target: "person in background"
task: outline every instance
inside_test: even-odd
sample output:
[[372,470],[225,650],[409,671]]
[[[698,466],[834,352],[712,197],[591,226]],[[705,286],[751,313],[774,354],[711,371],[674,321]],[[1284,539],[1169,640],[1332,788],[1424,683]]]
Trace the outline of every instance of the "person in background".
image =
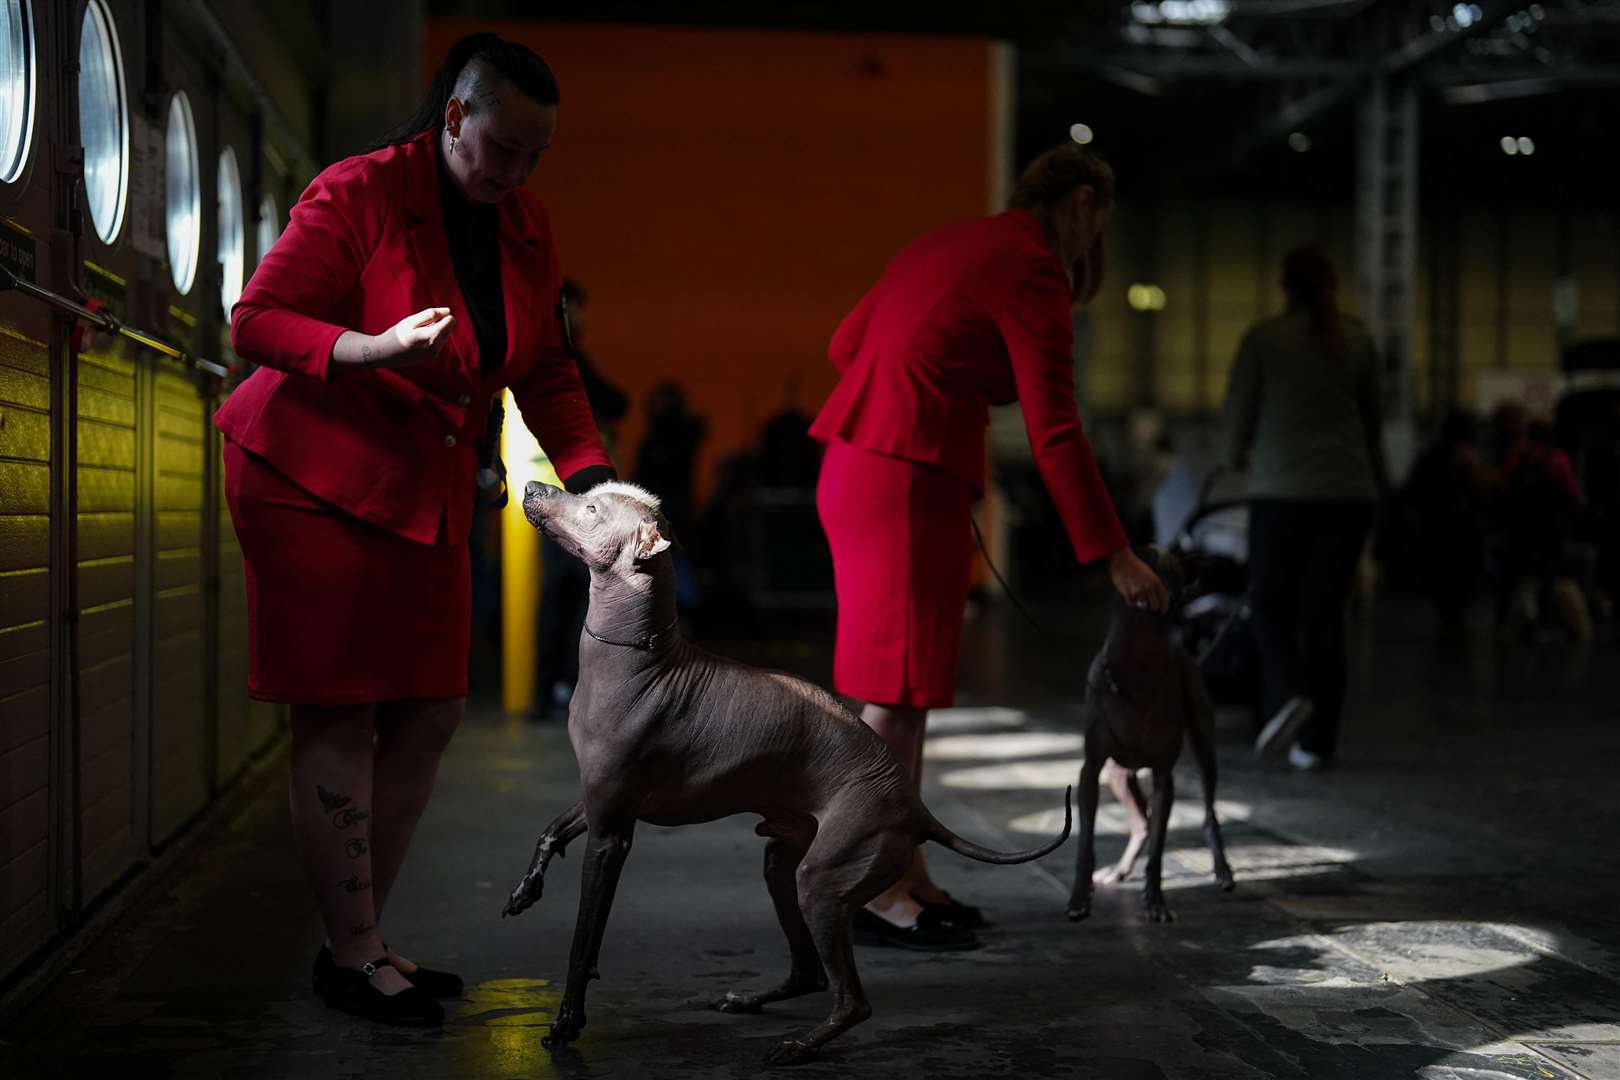
[[1475,419],[1465,411],[1456,407],[1446,414],[1436,439],[1416,458],[1403,495],[1413,512],[1418,550],[1418,569],[1443,625],[1460,624],[1480,585],[1484,570],[1486,520],[1491,492],[1491,470],[1479,446]]
[[1231,372],[1225,407],[1228,465],[1249,471],[1251,606],[1261,656],[1263,725],[1255,743],[1258,754],[1287,753],[1291,765],[1304,770],[1322,769],[1333,760],[1347,683],[1345,627],[1347,601],[1379,496],[1386,490],[1376,352],[1364,325],[1337,309],[1335,266],[1320,248],[1308,244],[1286,254],[1280,279],[1287,301],[1284,313],[1253,325],[1243,337]]
[[375,150],[331,165],[310,184],[232,311],[232,342],[239,355],[261,366],[233,391],[214,419],[225,437],[226,499],[245,560],[251,696],[291,705],[289,800],[294,842],[328,938],[316,956],[311,985],[329,1005],[382,1022],[436,1025],[444,1016],[436,997],[461,993],[459,976],[418,966],[386,943],[380,930],[384,908],[433,787],[438,763],[465,710],[471,617],[468,535],[475,504],[476,449],[495,394],[507,386],[572,492],[614,477],[556,315],[562,276],[548,211],[524,186],[557,130],[559,88],[545,61],[521,45],[481,32],[452,45],[415,117]]
[[[972,557],[971,504],[984,490],[989,406],[1020,402],[1038,469],[1060,512],[1078,562],[1105,561],[1114,586],[1131,604],[1164,611],[1169,599],[1162,582],[1132,553],[1080,422],[1074,393],[1072,305],[1094,298],[1102,276],[1102,238],[1113,201],[1115,177],[1106,162],[1072,142],[1044,153],[1024,171],[1005,213],[934,230],[904,247],[837,329],[828,352],[841,377],[811,429],[827,447],[818,482],[818,509],[832,552],[838,608],[834,678],[838,692],[865,702],[861,718],[881,736],[920,784],[927,710],[952,704]],[[932,881],[920,849],[905,875],[855,915],[856,941],[921,949],[970,949],[984,917],[974,906],[956,901]]]
[[673,558],[677,575],[677,602],[684,616],[694,613],[701,600],[695,569],[680,538],[695,529],[695,458],[708,430],[706,418],[690,410],[683,389],[675,381],[665,381],[654,387],[646,401],[646,429],[635,460],[634,481],[660,497],[661,509],[674,532]]
[[1503,429],[1510,435],[1500,480],[1505,547],[1502,585],[1498,599],[1498,624],[1506,629],[1516,619],[1532,631],[1539,624],[1543,602],[1551,601],[1568,633],[1576,641],[1588,641],[1593,634],[1588,595],[1591,591],[1595,548],[1577,541],[1579,518],[1584,502],[1571,458],[1553,439],[1552,425],[1542,418],[1531,419],[1521,410],[1507,418]]
[[[564,716],[578,678],[578,649],[588,600],[589,572],[581,561],[565,551],[547,532],[540,531],[542,585],[537,618],[535,700],[528,717],[538,722],[559,712]],[[588,402],[604,446],[611,458],[616,447],[618,426],[628,411],[628,399],[623,390],[602,376],[583,349],[587,327],[585,289],[571,278],[565,278],[562,289],[570,329],[569,350],[577,365]]]

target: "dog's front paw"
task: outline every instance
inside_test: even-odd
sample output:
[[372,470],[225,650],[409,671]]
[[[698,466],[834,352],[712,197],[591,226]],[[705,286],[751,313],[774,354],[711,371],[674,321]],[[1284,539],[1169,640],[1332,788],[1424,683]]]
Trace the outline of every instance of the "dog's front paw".
[[1093,884],[1112,885],[1124,880],[1128,877],[1128,873],[1121,873],[1120,868],[1116,865],[1099,869],[1092,874]]
[[1085,896],[1071,896],[1066,911],[1067,918],[1073,922],[1081,921],[1089,917],[1091,910],[1091,897],[1088,892]]
[[796,1040],[787,1040],[766,1055],[765,1064],[775,1066],[788,1066],[806,1063],[815,1059],[818,1055],[817,1049],[809,1044]]
[[539,876],[532,877],[526,876],[512,891],[502,912],[502,917],[518,915],[538,901],[543,893],[543,877]]
[[1173,921],[1174,917],[1161,892],[1144,892],[1143,905],[1144,911],[1150,921],[1157,923],[1168,923]]
[[576,1010],[565,1005],[560,1008],[556,1019],[551,1026],[548,1034],[541,1039],[542,1046],[548,1049],[564,1045],[577,1039],[586,1025],[586,1017],[583,1009]]
[[1223,891],[1232,891],[1235,887],[1235,880],[1230,865],[1223,859],[1217,863],[1214,869],[1214,877],[1219,888]]

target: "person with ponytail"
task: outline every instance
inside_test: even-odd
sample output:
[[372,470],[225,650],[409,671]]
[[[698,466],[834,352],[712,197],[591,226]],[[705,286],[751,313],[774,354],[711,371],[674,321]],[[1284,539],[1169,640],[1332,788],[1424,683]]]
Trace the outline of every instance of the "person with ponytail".
[[[481,32],[452,46],[415,117],[371,150],[328,167],[309,185],[231,312],[235,351],[258,367],[229,397],[214,418],[225,439],[226,498],[244,559],[249,621],[249,691],[256,699],[289,704],[291,731],[289,798],[293,836],[328,939],[317,953],[311,985],[328,1004],[377,1021],[438,1024],[444,1013],[435,998],[460,994],[460,977],[417,965],[384,942],[382,913],[434,784],[439,758],[465,713],[471,613],[468,538],[484,457],[477,449],[507,387],[572,492],[613,478],[559,317],[563,278],[548,212],[524,186],[557,131],[559,88],[545,61],[521,45]],[[504,480],[496,479],[485,500],[504,499]]]
[[[836,330],[828,352],[841,377],[810,431],[827,446],[817,490],[818,509],[831,548],[838,605],[834,679],[839,692],[865,702],[862,715],[920,783],[927,710],[952,704],[972,556],[971,503],[984,492],[989,406],[1021,403],[1035,460],[1081,564],[1104,559],[1115,587],[1132,604],[1163,611],[1169,600],[1163,583],[1132,553],[1081,425],[1075,398],[1072,305],[1089,303],[1101,286],[1103,233],[1115,193],[1113,172],[1101,158],[1070,142],[1041,155],[1023,172],[1005,213],[935,229],[904,248]],[[906,874],[855,916],[856,941],[928,950],[971,948],[983,919],[977,908],[954,900],[931,880],[920,849]]]
[[1261,661],[1261,729],[1255,743],[1258,754],[1288,753],[1290,764],[1305,771],[1323,768],[1333,760],[1347,683],[1344,623],[1349,592],[1374,516],[1375,500],[1388,489],[1382,442],[1376,350],[1363,324],[1337,309],[1335,266],[1319,247],[1307,244],[1288,253],[1281,268],[1286,310],[1251,327],[1242,340],[1231,372],[1226,403],[1227,465],[1247,471],[1251,602]]

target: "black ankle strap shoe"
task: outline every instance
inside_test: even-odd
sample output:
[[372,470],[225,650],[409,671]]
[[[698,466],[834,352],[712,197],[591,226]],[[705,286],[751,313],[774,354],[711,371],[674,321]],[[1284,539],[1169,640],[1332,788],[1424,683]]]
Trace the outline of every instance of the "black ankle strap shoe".
[[920,951],[959,951],[977,948],[979,943],[972,931],[930,916],[926,908],[912,927],[900,927],[860,907],[854,913],[852,920],[852,937],[855,944],[867,946],[888,946]]
[[[401,972],[412,985],[431,997],[440,998],[460,997],[464,990],[464,980],[457,974],[418,966],[416,971],[409,973]],[[316,997],[324,997],[325,980],[336,965],[330,949],[324,945],[317,954],[312,971],[312,987]]]
[[414,985],[392,995],[384,994],[371,984],[371,977],[381,968],[395,966],[384,956],[366,963],[358,970],[334,964],[324,975],[324,1000],[328,1007],[338,1009],[368,1019],[385,1023],[414,1026],[434,1026],[443,1023],[444,1011],[441,1005]]

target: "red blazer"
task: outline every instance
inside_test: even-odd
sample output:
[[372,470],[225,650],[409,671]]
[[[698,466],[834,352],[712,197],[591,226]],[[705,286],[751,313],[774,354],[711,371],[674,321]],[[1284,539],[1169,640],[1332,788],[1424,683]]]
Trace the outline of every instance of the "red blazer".
[[1128,544],[1082,428],[1075,401],[1069,280],[1034,216],[1014,209],[989,218],[942,227],[911,243],[892,260],[882,277],[838,327],[828,350],[842,377],[810,430],[821,441],[840,440],[871,451],[945,468],[979,492],[984,491],[988,407],[1020,401],[1036,463],[1055,502],[1080,562],[1091,561]]
[[[239,355],[262,366],[233,391],[214,419],[221,432],[313,494],[366,521],[422,543],[467,536],[474,504],[476,443],[486,423],[492,396],[509,385],[525,419],[564,478],[589,465],[608,465],[575,365],[565,349],[556,313],[562,274],[548,214],[534,194],[518,189],[499,205],[501,276],[509,347],[503,365],[483,376],[474,328],[453,269],[443,222],[433,133],[406,143],[335,163],[314,179],[290,213],[290,224],[262,260],[232,312],[231,340]],[[335,370],[329,365],[333,344],[344,330],[378,334],[408,315],[432,306],[450,307],[456,319],[448,340],[435,360],[401,370]]]

